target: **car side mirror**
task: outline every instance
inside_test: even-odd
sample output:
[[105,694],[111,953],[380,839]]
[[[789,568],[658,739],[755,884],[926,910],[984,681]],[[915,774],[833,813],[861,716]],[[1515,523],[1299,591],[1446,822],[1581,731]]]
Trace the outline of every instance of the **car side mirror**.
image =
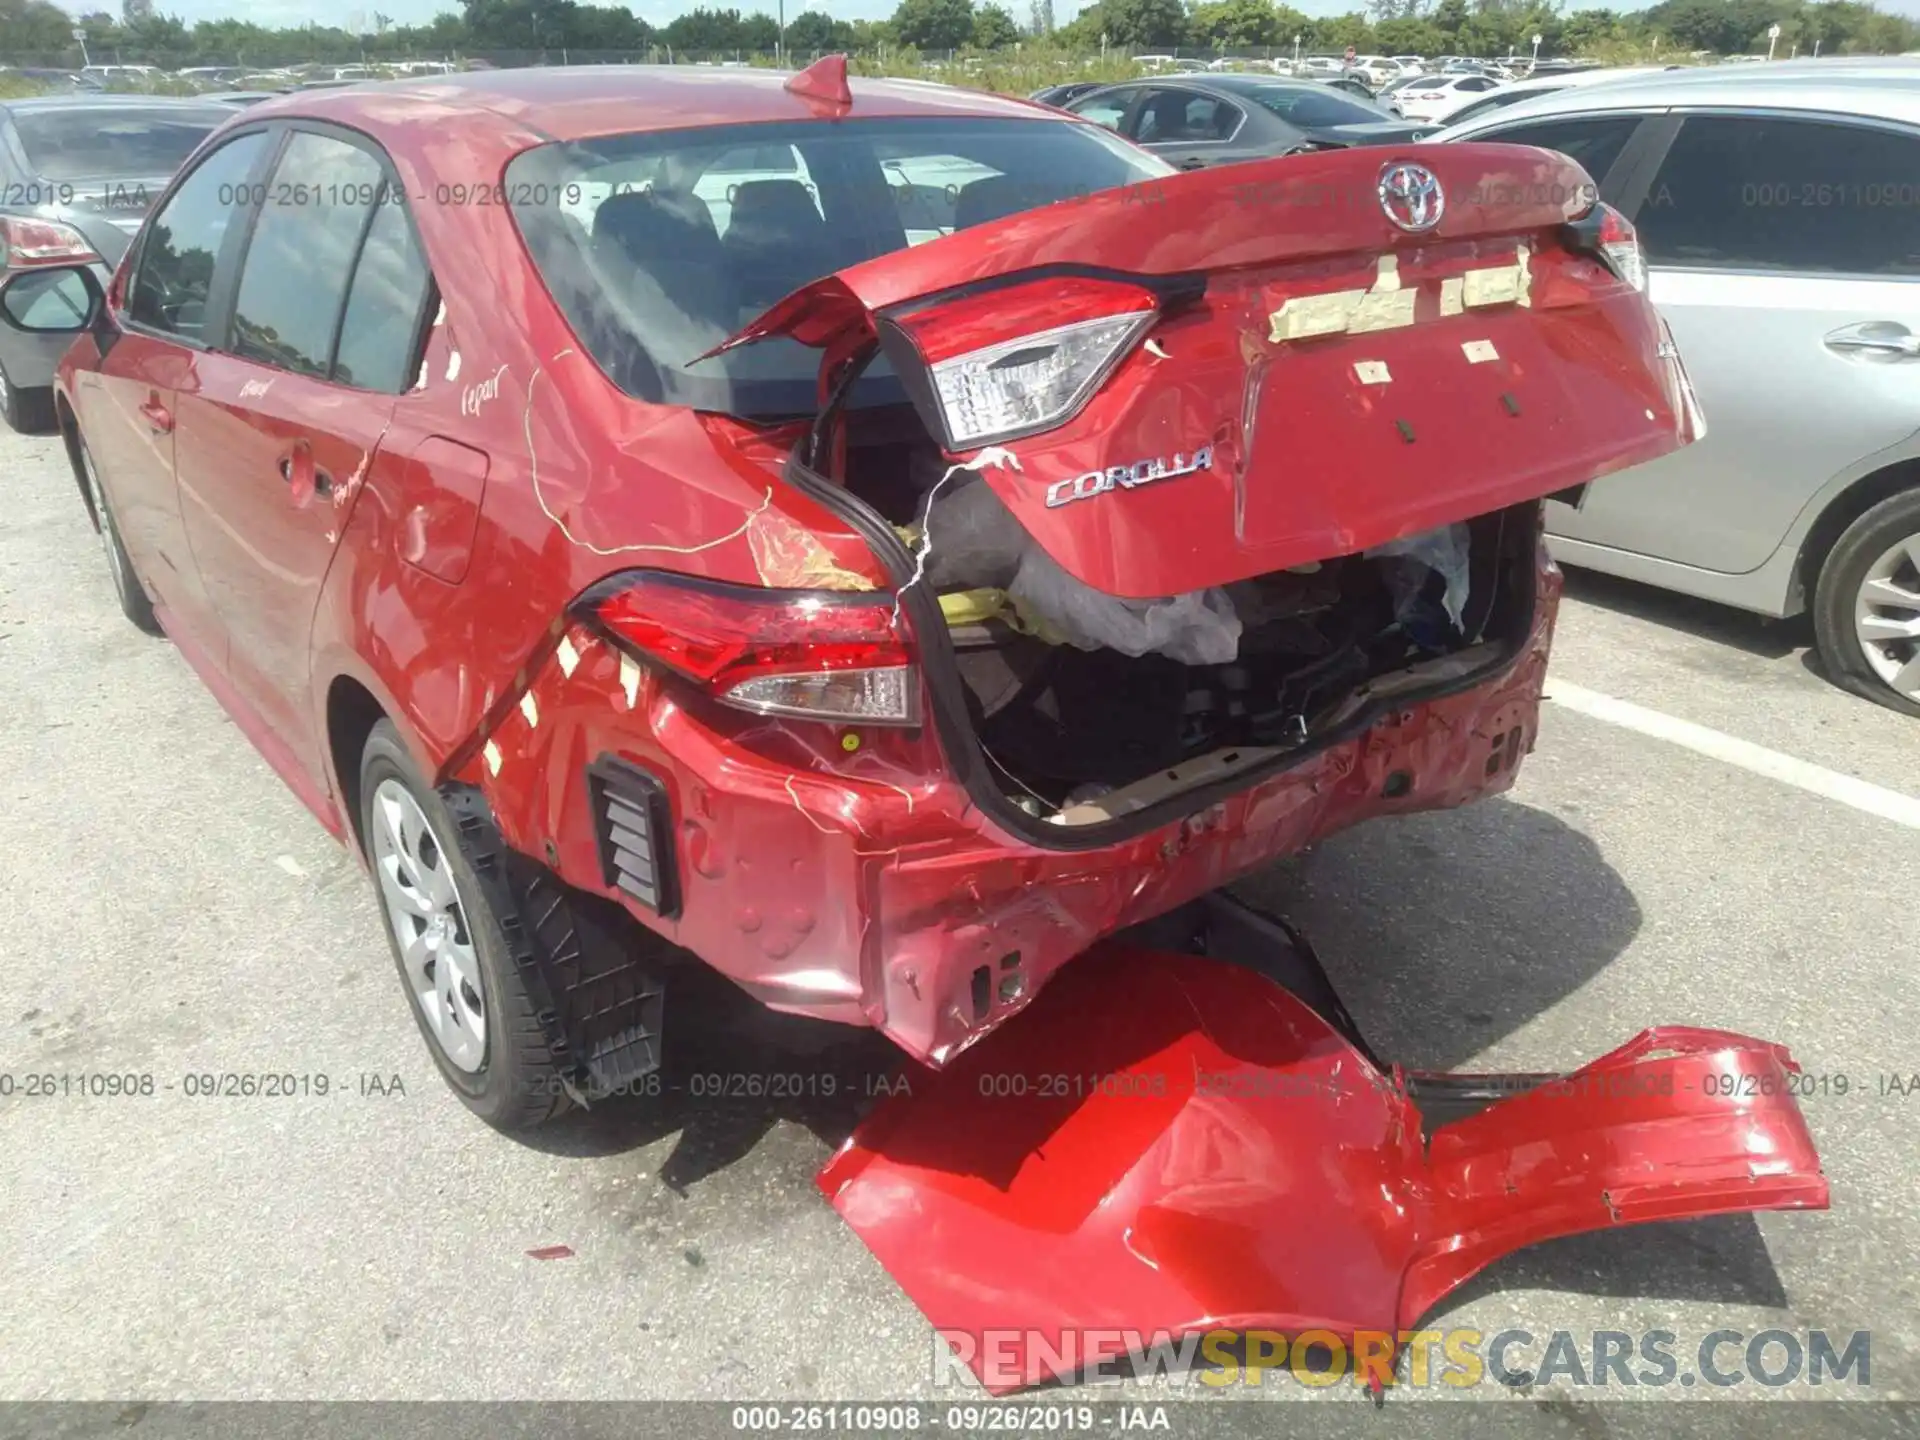
[[93,272],[86,266],[62,266],[26,269],[15,274],[0,288],[0,319],[15,330],[43,334],[78,334],[90,329],[104,308],[104,292]]

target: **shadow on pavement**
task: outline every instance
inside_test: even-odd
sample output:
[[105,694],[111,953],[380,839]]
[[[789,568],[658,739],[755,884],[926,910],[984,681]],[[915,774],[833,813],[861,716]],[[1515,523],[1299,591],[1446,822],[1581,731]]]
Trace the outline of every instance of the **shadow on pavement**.
[[1779,659],[1811,644],[1811,624],[1805,614],[1782,620],[1627,579],[1580,568],[1566,568],[1566,597],[1620,614],[1736,648],[1761,658]]

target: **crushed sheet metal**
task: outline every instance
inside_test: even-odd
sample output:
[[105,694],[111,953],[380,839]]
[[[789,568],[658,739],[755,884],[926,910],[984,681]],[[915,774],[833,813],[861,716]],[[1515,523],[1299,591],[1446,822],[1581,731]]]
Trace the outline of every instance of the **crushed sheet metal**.
[[841,566],[832,553],[812,531],[779,510],[769,510],[755,515],[749,522],[746,536],[757,574],[763,584],[775,588],[844,591],[871,591],[877,588],[868,578]]
[[[1109,1326],[1180,1335],[1213,1328],[1330,1329],[1349,1344],[1357,1331],[1407,1331],[1446,1294],[1499,1257],[1539,1240],[1628,1223],[1767,1209],[1826,1208],[1829,1190],[1787,1078],[1797,1069],[1782,1047],[1723,1031],[1655,1028],[1566,1077],[1410,1077],[1382,1074],[1348,1040],[1288,991],[1249,967],[1107,942],[1071,963],[1034,1000],[1027,1014],[881,1103],[817,1177],[826,1197],[993,1394],[1067,1377],[1077,1337]],[[1427,1133],[1411,1094],[1450,1079],[1513,1096]],[[1099,1077],[1093,1086],[1044,1086],[1059,1074]]]
[[1391,376],[1388,365],[1382,361],[1361,361],[1354,364],[1355,377],[1361,384],[1390,384]]
[[1499,358],[1497,350],[1491,341],[1482,339],[1462,343],[1462,352],[1469,363],[1476,364],[1494,361]]

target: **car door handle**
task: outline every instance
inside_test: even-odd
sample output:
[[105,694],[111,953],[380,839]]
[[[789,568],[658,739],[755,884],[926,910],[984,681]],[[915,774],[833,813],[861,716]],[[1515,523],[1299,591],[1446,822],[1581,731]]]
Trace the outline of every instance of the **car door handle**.
[[1824,344],[1830,349],[1843,352],[1868,352],[1900,357],[1920,357],[1920,337],[1901,324],[1889,321],[1866,321],[1840,327],[1824,336]]
[[[330,476],[325,472],[313,467],[311,471],[313,492],[320,495],[330,494],[332,487]],[[291,455],[281,457],[278,467],[281,479],[291,485],[295,479],[295,458]]]
[[161,434],[171,433],[174,427],[174,419],[172,413],[155,399],[147,399],[138,408],[140,413],[147,421],[151,430]]

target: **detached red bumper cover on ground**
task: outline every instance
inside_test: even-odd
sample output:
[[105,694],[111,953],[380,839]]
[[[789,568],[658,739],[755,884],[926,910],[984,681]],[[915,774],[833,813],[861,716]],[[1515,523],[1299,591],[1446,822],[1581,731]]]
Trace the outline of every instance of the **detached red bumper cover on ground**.
[[[1613,1225],[1763,1209],[1827,1207],[1828,1188],[1788,1078],[1798,1069],[1782,1047],[1733,1033],[1686,1027],[1652,1029],[1567,1076],[1428,1077],[1378,1069],[1356,1043],[1271,978],[1243,965],[1113,941],[1066,968],[1023,1017],[881,1106],[819,1175],[823,1191],[987,1388],[996,1394],[1076,1373],[1115,1355],[1113,1331],[1166,1338],[1215,1329],[1397,1334],[1490,1261],[1535,1241]],[[1448,1124],[1427,1115],[1478,1091],[1510,1096]],[[1098,1331],[1109,1332],[1105,1354],[1088,1352]]]

